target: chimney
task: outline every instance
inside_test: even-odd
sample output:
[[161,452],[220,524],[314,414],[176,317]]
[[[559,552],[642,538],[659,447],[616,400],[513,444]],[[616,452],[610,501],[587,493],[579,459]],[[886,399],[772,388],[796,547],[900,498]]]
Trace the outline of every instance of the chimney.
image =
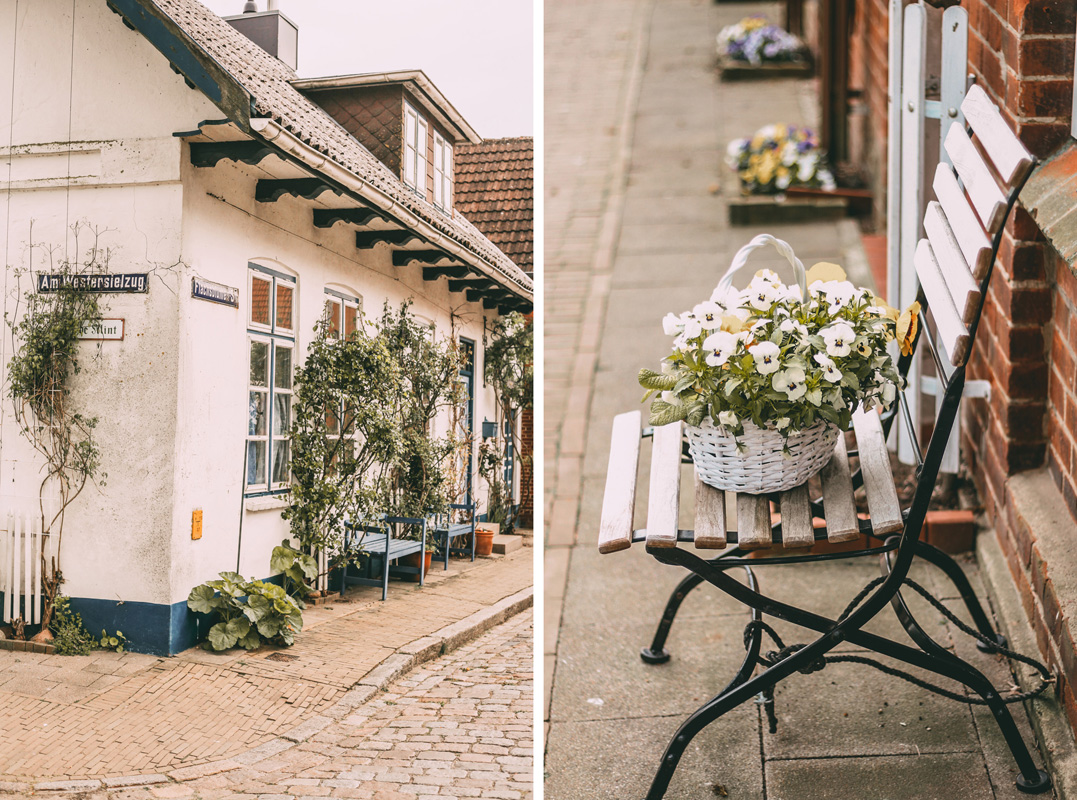
[[268,0],[268,10],[263,12],[258,11],[258,4],[252,0],[247,0],[242,14],[222,18],[271,55],[280,60],[294,71],[297,67],[298,27],[278,10],[278,0]]

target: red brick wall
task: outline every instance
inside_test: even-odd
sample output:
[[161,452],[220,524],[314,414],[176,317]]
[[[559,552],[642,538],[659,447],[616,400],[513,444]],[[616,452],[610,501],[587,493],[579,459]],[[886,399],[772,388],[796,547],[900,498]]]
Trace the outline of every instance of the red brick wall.
[[534,502],[533,439],[534,427],[533,410],[525,408],[521,413],[521,450],[522,458],[521,481],[521,504],[519,524],[522,528],[533,528]]
[[859,105],[865,116],[850,118],[850,161],[859,167],[875,197],[874,216],[877,227],[885,226],[886,170],[887,149],[889,12],[887,0],[865,0],[856,5],[853,36],[851,42],[849,87],[860,94]]
[[1049,357],[1050,366],[1047,411],[1047,461],[1050,472],[1072,515],[1077,519],[1077,379],[1077,280],[1069,266],[1050,249],[1050,255],[1057,288],[1053,297],[1053,321]]
[[401,175],[403,108],[403,89],[399,85],[322,91],[310,93],[310,98],[328,112],[396,175]]

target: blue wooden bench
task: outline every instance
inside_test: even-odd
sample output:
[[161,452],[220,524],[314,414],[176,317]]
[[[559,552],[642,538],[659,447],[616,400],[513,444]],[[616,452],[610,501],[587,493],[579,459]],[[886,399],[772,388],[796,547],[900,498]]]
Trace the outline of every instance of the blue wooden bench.
[[[358,525],[344,522],[344,547],[347,554],[363,552],[370,556],[365,562],[358,576],[348,575],[348,557],[344,562],[341,577],[341,594],[350,585],[370,585],[382,587],[382,601],[386,600],[390,575],[397,576],[418,574],[420,586],[425,583],[424,557],[427,535],[427,522],[424,518],[388,517],[381,521]],[[422,529],[420,540],[399,538],[401,529],[409,526]],[[414,553],[420,554],[418,567],[390,564],[401,558]],[[376,558],[380,563],[380,576],[376,575],[374,567]]]
[[[447,570],[450,555],[465,557],[470,556],[471,561],[475,561],[475,516],[473,503],[449,504],[450,513],[446,515],[439,515],[435,520],[432,533],[438,543],[438,558],[443,560],[443,569]],[[451,510],[462,510],[467,512],[467,522],[451,522]],[[469,545],[464,547],[452,547],[452,540],[458,536],[468,536]]]

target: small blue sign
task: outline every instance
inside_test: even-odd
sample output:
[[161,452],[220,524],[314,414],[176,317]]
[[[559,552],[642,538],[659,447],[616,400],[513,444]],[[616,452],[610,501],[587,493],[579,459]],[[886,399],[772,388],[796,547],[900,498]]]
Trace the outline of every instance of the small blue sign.
[[192,277],[192,297],[210,302],[231,306],[235,308],[239,308],[239,289],[199,278],[200,277]]

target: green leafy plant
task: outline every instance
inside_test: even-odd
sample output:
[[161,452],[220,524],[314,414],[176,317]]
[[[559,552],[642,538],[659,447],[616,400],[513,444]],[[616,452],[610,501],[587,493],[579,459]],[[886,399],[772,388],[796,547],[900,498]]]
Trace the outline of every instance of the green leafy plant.
[[[516,311],[496,318],[485,345],[485,378],[493,387],[499,418],[503,420],[515,420],[519,410],[533,407],[533,321]],[[479,455],[479,474],[486,480],[488,488],[487,521],[500,523],[510,532],[515,525],[517,517],[527,498],[521,496],[521,503],[513,504],[513,487],[504,480],[504,460],[506,451],[511,447],[516,464],[530,463],[530,457],[523,455],[518,435],[506,433],[504,439],[497,437],[481,445]],[[528,493],[533,487],[523,484],[521,490]]]
[[321,320],[315,327],[305,362],[296,370],[291,437],[293,478],[289,506],[282,514],[290,523],[292,536],[305,551],[324,550],[337,559],[341,556],[343,522],[384,514],[388,469],[398,458],[403,446],[400,428],[394,411],[398,398],[405,390],[400,368],[382,339],[367,335],[364,325],[344,340],[331,337],[327,320]]
[[318,571],[316,559],[293,548],[288,540],[284,540],[281,544],[273,549],[270,564],[272,573],[282,573],[284,581],[284,588],[289,595],[302,601],[310,594],[311,590],[307,582],[317,577]]
[[51,620],[49,627],[54,637],[52,642],[58,654],[65,655],[85,655],[90,653],[97,643],[95,637],[84,627],[81,615],[71,609],[69,597],[57,594],[53,599]]
[[98,646],[102,649],[111,650],[118,653],[124,652],[127,644],[127,637],[120,631],[116,631],[113,635],[109,635],[106,629],[102,629],[101,636],[98,642]]
[[197,613],[218,615],[219,621],[210,628],[207,637],[207,648],[219,651],[238,646],[248,650],[257,649],[264,641],[289,646],[294,643],[295,636],[302,628],[302,602],[293,598],[280,586],[258,580],[245,581],[237,572],[221,572],[219,580],[209,581],[194,588],[187,599],[188,608]]
[[[90,481],[103,485],[106,475],[100,471],[100,453],[95,434],[98,419],[81,413],[72,398],[72,381],[81,370],[79,337],[86,326],[100,319],[103,312],[98,295],[79,288],[78,283],[83,276],[107,272],[111,251],[100,244],[101,231],[80,223],[72,226],[75,258],[56,258],[61,249],[35,245],[31,238],[27,267],[12,270],[20,285],[15,310],[5,316],[12,340],[12,355],[8,365],[8,390],[13,402],[14,418],[23,436],[44,459],[43,475],[39,488],[39,504],[43,531],[52,537],[55,554],[51,564],[42,563],[44,604],[43,623],[49,625],[60,583],[60,556],[66,511]],[[49,291],[23,291],[22,281],[36,282],[38,269],[48,273],[53,284]],[[46,494],[59,498],[55,511],[45,512]],[[42,256],[40,266],[35,263],[39,252]]]

